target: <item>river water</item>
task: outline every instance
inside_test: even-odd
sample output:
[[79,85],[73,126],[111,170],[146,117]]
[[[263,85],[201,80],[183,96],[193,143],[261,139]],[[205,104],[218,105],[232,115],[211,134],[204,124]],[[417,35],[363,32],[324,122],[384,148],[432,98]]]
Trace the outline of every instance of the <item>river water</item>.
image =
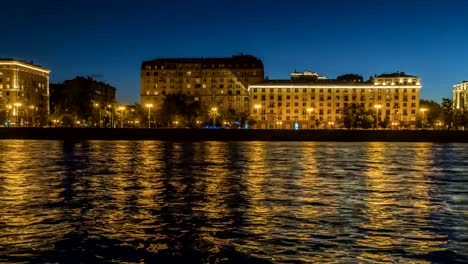
[[383,262],[420,263],[468,262],[468,144],[396,143],[230,142],[91,141],[80,142],[0,140],[0,262],[69,262],[200,263],[379,263]]

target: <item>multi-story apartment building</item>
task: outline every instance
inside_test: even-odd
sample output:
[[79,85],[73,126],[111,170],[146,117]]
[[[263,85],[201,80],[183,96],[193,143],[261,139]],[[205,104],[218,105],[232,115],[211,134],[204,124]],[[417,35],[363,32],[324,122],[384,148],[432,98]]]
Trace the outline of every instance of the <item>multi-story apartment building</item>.
[[6,110],[6,120],[4,121],[7,125],[26,126],[38,125],[46,122],[49,112],[49,78],[50,70],[34,64],[12,59],[0,59],[0,110]]
[[233,109],[237,112],[248,112],[249,108],[248,85],[260,82],[264,80],[264,70],[262,61],[255,57],[248,55],[236,55],[229,58],[189,58],[167,59],[157,59],[143,62],[141,69],[141,106],[152,105],[154,110],[159,109],[165,96],[169,94],[181,93],[201,102],[210,107],[215,107],[220,111],[229,109]]
[[468,95],[468,81],[464,81],[461,83],[457,84],[453,86],[453,104],[454,108],[458,110],[459,109],[463,111],[468,110],[468,99],[467,101]]
[[384,74],[373,77],[367,81],[363,81],[359,75],[347,75],[341,76],[336,79],[314,78],[294,80],[269,80],[249,86],[251,108],[250,113],[257,121],[257,128],[278,128],[276,129],[339,127],[343,108],[352,104],[365,108],[375,110],[380,120],[388,117],[390,122],[397,124],[405,123],[409,125],[414,125],[419,111],[419,94],[421,85],[419,77],[407,75],[401,72],[390,74]]
[[89,77],[87,78],[79,76],[71,80],[66,80],[60,84],[50,84],[50,99],[51,109],[54,110],[57,105],[61,103],[73,101],[74,100],[67,100],[74,96],[80,96],[81,101],[86,100],[89,105],[94,106],[98,106],[103,109],[106,106],[115,104],[116,100],[116,88],[103,82],[97,81]]

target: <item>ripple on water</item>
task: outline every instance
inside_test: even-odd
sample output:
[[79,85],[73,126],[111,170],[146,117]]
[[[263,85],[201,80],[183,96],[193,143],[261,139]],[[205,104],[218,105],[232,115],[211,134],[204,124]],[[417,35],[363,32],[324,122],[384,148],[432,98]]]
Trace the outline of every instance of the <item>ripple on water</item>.
[[77,142],[4,140],[0,148],[0,242],[0,262],[95,262],[108,261],[131,262],[233,262],[237,263],[304,262],[406,262],[411,263],[468,261],[468,190],[468,145],[413,143],[216,142],[98,141]]

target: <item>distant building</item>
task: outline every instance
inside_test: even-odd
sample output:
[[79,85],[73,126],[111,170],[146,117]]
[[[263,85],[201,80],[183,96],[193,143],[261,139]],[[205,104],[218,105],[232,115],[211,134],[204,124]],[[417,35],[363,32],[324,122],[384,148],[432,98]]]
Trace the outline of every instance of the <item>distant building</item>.
[[67,118],[69,123],[78,121],[92,124],[107,123],[111,122],[112,112],[119,111],[111,108],[115,106],[116,98],[116,89],[110,85],[90,78],[81,77],[77,77],[71,80],[67,80],[60,84],[51,84],[50,89],[51,93],[50,97],[51,105],[51,111],[53,115],[53,122],[58,122],[62,123],[64,118]]
[[0,59],[0,111],[5,109],[6,115],[6,121],[7,125],[24,126],[29,126],[38,125],[46,122],[49,112],[49,78],[50,70],[40,66],[30,63],[12,59]]
[[461,83],[457,84],[453,86],[453,102],[454,108],[458,110],[458,109],[463,110],[463,111],[468,110],[468,99],[467,101],[468,93],[468,81],[464,81]]
[[165,96],[169,94],[180,93],[188,96],[203,103],[209,107],[215,107],[219,110],[233,109],[237,112],[247,112],[249,109],[247,86],[264,80],[264,70],[262,61],[255,57],[248,55],[236,55],[229,58],[187,58],[165,59],[157,59],[143,62],[141,69],[141,103],[143,107],[149,104],[153,105],[155,111],[159,109]]
[[390,74],[383,74],[372,78],[364,82],[359,75],[347,74],[334,79],[316,78],[311,79],[296,78],[292,75],[292,80],[269,80],[249,86],[251,107],[250,112],[253,117],[257,119],[257,128],[275,128],[280,129],[337,127],[341,117],[343,108],[351,104],[378,111],[379,119],[384,120],[387,116],[390,122],[397,124],[404,122],[414,126],[419,110],[419,94],[421,86],[419,77],[407,75],[401,72]]
[[82,100],[86,98],[91,105],[98,105],[102,106],[111,105],[116,102],[116,88],[110,85],[103,82],[97,81],[89,77],[87,78],[79,76],[71,80],[67,80],[60,84],[50,84],[51,102],[51,109],[54,109],[55,105],[61,101],[64,96],[70,95],[71,96],[81,94],[85,97],[79,98]]

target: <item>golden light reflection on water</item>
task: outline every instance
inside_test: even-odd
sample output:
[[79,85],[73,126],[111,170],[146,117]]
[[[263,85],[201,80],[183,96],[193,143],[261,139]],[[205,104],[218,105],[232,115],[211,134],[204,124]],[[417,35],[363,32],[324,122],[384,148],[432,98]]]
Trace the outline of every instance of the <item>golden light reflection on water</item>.
[[367,156],[372,157],[372,165],[367,167],[363,175],[366,179],[368,194],[364,199],[365,203],[364,213],[368,216],[368,222],[360,226],[365,230],[363,238],[357,240],[357,244],[366,249],[371,244],[375,249],[371,252],[364,251],[360,256],[361,260],[371,259],[384,262],[404,261],[408,263],[425,263],[425,261],[416,261],[393,255],[389,252],[401,250],[413,254],[426,254],[430,252],[445,250],[446,237],[429,231],[422,231],[429,227],[430,213],[432,209],[430,204],[429,189],[430,180],[428,178],[431,156],[430,145],[418,145],[415,149],[405,149],[411,152],[407,157],[412,161],[404,163],[412,167],[406,168],[403,180],[398,174],[401,164],[398,155],[394,155],[393,151],[401,151],[401,149],[389,149],[385,143],[369,143]]
[[[40,209],[41,206],[47,203],[55,203],[60,195],[62,189],[58,188],[50,188],[50,183],[41,177],[46,176],[50,179],[59,179],[58,175],[45,171],[39,172],[37,168],[41,168],[45,165],[41,159],[28,151],[29,147],[26,141],[14,141],[0,150],[0,162],[2,165],[0,181],[0,218],[1,222],[0,229],[0,253],[2,248],[8,251],[20,253],[33,248],[37,251],[42,251],[49,250],[52,246],[53,242],[62,236],[67,232],[69,225],[65,222],[58,222],[65,214],[61,208],[53,207],[49,208],[47,212]],[[47,223],[58,221],[54,226]],[[40,236],[40,234],[47,234],[47,236]],[[57,147],[57,143],[51,147]]]
[[[438,231],[435,222],[439,225],[449,216],[461,217],[466,213],[460,207],[444,205],[447,194],[440,194],[449,183],[436,183],[433,174],[440,171],[434,157],[434,146],[430,144],[369,143],[231,142],[169,142],[135,141],[108,142],[102,141],[72,143],[50,142],[36,142],[27,145],[20,141],[13,141],[8,148],[0,145],[0,194],[0,253],[33,255],[42,250],[50,255],[68,250],[67,245],[78,250],[93,250],[95,255],[105,259],[110,257],[106,248],[123,248],[132,253],[159,254],[179,254],[201,252],[210,255],[226,254],[226,248],[234,248],[234,253],[279,262],[386,262],[425,263],[430,254],[450,248],[458,254],[465,254],[459,240],[451,241],[446,230]],[[128,256],[117,250],[118,260],[126,261]],[[44,262],[58,262],[52,258]]]

